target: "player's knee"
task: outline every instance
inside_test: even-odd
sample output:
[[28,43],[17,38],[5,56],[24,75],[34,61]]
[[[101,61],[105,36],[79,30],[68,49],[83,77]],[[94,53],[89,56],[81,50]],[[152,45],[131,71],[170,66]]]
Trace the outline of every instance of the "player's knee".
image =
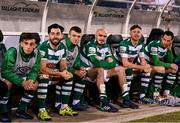
[[125,72],[125,68],[121,66],[117,66],[119,67],[115,67],[115,69],[116,73],[120,73]]
[[97,71],[98,74],[104,74],[104,69],[102,68],[98,68]]
[[3,80],[3,81],[7,86],[9,91],[11,89],[12,85],[12,83],[11,82],[7,80]]

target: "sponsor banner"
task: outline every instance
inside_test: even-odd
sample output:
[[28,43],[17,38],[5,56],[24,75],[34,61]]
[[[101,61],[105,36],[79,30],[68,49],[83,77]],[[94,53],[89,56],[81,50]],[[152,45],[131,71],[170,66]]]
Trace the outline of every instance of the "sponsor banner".
[[40,30],[41,20],[45,3],[43,2],[36,2],[20,0],[0,0],[0,29],[4,31],[14,32],[31,31],[31,32],[34,31],[39,32]]

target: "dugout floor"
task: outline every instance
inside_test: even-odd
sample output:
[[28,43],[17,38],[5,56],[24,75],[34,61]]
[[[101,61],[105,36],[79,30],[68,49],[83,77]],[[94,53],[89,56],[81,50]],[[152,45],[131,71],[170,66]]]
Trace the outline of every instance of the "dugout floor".
[[[53,117],[52,121],[49,122],[53,122],[91,122],[124,122],[132,120],[139,119],[150,116],[158,115],[160,114],[167,113],[171,112],[180,111],[180,108],[178,107],[159,106],[157,105],[145,105],[139,104],[140,108],[139,109],[135,109],[123,108],[119,107],[119,111],[118,113],[112,113],[102,112],[93,107],[88,108],[88,110],[83,112],[79,112],[79,115],[74,117],[68,116],[59,116],[58,114],[52,113],[51,114]],[[13,119],[12,118],[13,122],[40,122],[34,114],[34,120],[28,120],[18,119],[13,115],[12,115]],[[118,107],[119,106],[115,105],[116,106]],[[13,114],[13,112],[11,113]]]

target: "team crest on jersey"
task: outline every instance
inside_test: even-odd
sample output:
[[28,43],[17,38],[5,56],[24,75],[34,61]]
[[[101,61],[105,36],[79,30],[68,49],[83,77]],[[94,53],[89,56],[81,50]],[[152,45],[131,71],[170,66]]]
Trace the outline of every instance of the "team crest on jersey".
[[72,61],[75,59],[74,56],[69,56],[65,59],[67,59],[67,62],[68,66],[72,66],[71,60]]
[[91,54],[95,54],[96,53],[96,49],[93,47],[89,47],[89,53]]
[[23,67],[18,67],[15,72],[16,74],[22,76],[27,74],[31,69],[30,67],[26,66],[21,66]]
[[157,48],[155,47],[151,47],[151,52],[153,53],[157,53]]
[[121,46],[120,49],[120,53],[125,53],[126,49],[126,47]]
[[45,52],[44,51],[40,51],[41,56],[44,57],[45,56]]

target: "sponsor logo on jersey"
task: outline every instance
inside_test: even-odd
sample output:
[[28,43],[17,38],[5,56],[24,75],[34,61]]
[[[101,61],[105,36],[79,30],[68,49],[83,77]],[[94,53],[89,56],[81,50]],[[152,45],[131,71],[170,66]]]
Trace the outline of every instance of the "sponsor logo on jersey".
[[96,53],[96,49],[93,47],[89,47],[89,53],[91,54],[95,54]]
[[153,53],[157,53],[157,48],[155,47],[151,47],[151,52]]
[[17,75],[24,76],[31,70],[31,68],[27,66],[25,66],[19,67],[21,66],[17,67],[16,71],[15,72]]
[[44,51],[40,51],[41,56],[44,57],[45,56],[45,52]]
[[120,49],[120,53],[125,53],[126,49],[126,47],[121,46]]

